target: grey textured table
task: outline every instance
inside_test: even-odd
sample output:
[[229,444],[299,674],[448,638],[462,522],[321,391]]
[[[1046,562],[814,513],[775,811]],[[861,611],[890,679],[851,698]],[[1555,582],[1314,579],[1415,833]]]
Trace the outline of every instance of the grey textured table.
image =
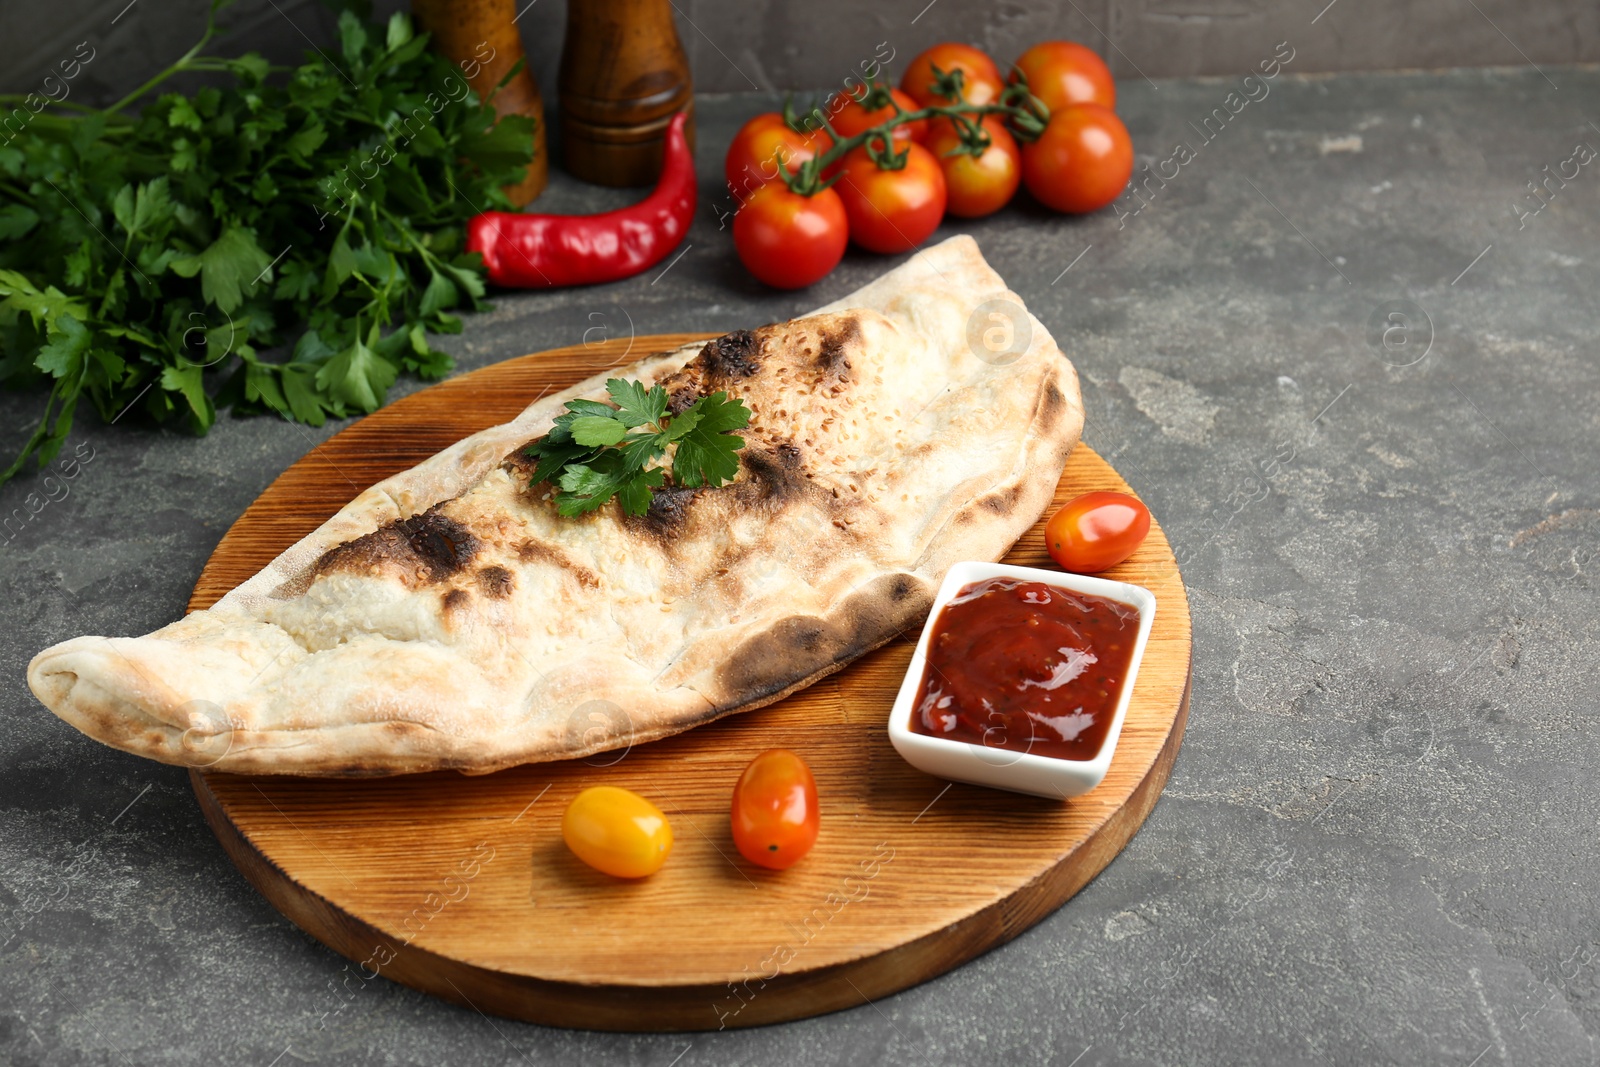
[[[1143,831],[1094,883],[1033,931],[947,976],[875,1004],[796,1024],[716,1035],[606,1035],[492,1021],[380,980],[364,985],[248,888],[203,824],[183,773],[98,746],[47,714],[24,688],[25,663],[42,646],[80,633],[141,634],[176,617],[218,537],[275,475],[327,434],[264,419],[223,419],[207,440],[82,418],[73,442],[94,451],[68,489],[0,544],[4,689],[0,756],[0,1061],[8,1064],[583,1063],[696,1067],[703,1064],[1574,1064],[1595,1062],[1600,1025],[1595,680],[1600,475],[1596,472],[1600,172],[1586,164],[1539,210],[1524,184],[1600,141],[1600,72],[1556,70],[1278,79],[1205,142],[1202,122],[1239,82],[1123,82],[1123,108],[1143,162],[1161,163],[1181,140],[1195,153],[1140,211],[1064,219],[1023,203],[966,228],[1079,366],[1088,413],[1086,436],[1148,500],[1180,551],[1197,624],[1194,695],[1188,735],[1169,787]],[[720,156],[737,122],[770,102],[754,96],[700,100],[703,204],[686,253],[669,269],[597,289],[503,297],[448,345],[464,370],[586,336],[734,328],[787,317],[847,292],[898,261],[854,253],[811,293],[764,291],[741,270],[717,215]],[[541,209],[591,210],[630,198],[557,179]],[[41,398],[0,396],[7,451]],[[38,488],[26,478],[0,490],[0,515]]]

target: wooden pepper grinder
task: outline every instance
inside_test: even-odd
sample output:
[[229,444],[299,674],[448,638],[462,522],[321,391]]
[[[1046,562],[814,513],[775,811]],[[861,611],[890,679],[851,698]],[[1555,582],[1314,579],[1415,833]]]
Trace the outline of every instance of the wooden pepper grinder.
[[[422,29],[432,34],[436,49],[461,71],[480,99],[488,98],[502,78],[525,54],[516,19],[515,0],[412,0],[412,10]],[[522,207],[539,196],[548,181],[548,157],[543,103],[537,84],[526,66],[490,100],[498,116],[516,114],[531,117],[535,121],[533,158],[522,181],[503,189],[515,206]]]
[[673,115],[682,110],[690,115],[686,131],[691,150],[694,144],[693,95],[687,60],[677,33],[669,0],[569,0],[567,27],[560,67],[559,82],[563,161],[567,170],[584,181],[619,187],[649,185],[659,177],[665,130]]

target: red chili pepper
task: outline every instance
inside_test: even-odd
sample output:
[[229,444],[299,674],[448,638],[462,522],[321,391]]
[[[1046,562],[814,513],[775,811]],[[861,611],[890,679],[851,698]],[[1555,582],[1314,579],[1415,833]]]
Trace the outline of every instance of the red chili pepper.
[[665,135],[662,172],[655,191],[637,205],[591,216],[543,215],[493,211],[477,215],[467,225],[466,251],[482,253],[490,281],[496,285],[520,288],[544,288],[592,284],[621,279],[640,273],[665,258],[684,239],[695,211],[697,190],[692,158],[684,133],[686,115],[681,112],[672,118]]

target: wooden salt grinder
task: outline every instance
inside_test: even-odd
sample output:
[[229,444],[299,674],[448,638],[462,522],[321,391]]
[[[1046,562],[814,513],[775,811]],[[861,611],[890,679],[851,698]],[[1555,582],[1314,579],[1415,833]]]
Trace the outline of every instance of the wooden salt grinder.
[[688,111],[687,135],[691,149],[694,143],[692,87],[687,60],[678,37],[669,0],[570,0],[559,78],[563,163],[570,174],[592,183],[620,187],[650,185],[659,177],[665,130],[674,113]]
[[[514,64],[525,58],[523,44],[515,22],[515,0],[412,0],[412,11],[422,29],[432,34],[436,49],[461,71],[480,99],[486,99]],[[539,196],[548,180],[548,156],[543,103],[537,84],[525,64],[522,70],[490,100],[497,115],[518,114],[535,119],[533,140],[534,155],[523,180],[504,189],[514,206],[522,207]]]

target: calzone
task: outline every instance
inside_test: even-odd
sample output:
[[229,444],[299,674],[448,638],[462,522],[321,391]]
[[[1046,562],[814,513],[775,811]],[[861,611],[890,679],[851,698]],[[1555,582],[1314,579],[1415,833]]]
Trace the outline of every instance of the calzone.
[[[827,675],[920,621],[951,563],[1000,558],[1046,507],[1084,420],[1075,369],[965,236],[928,249],[857,292],[808,316],[648,357],[535,401],[511,422],[470,436],[415,467],[376,484],[218,603],[140,638],[82,636],[40,652],[27,673],[34,694],[62,719],[99,741],[155,760],[232,772],[333,776],[384,775],[447,769],[477,773],[648,741],[772,702]],[[558,516],[549,485],[532,485],[524,446],[547,431],[569,398],[603,399],[608,376],[662,384],[678,406],[721,389],[751,409],[736,480],[716,488],[663,487],[642,517],[625,516],[615,501],[577,519]]]

